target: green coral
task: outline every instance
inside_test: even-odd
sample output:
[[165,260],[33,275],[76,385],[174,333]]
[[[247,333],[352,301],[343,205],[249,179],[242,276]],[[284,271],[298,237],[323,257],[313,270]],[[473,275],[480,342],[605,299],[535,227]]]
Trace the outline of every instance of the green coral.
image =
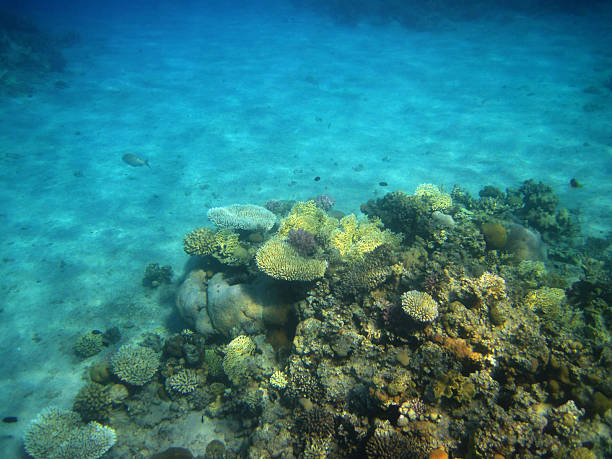
[[110,413],[112,401],[105,386],[97,383],[90,383],[81,389],[76,396],[73,406],[73,411],[79,414],[83,421],[87,422],[95,420],[100,421],[106,420]]
[[310,281],[324,276],[327,266],[327,262],[323,260],[305,258],[299,255],[297,251],[286,242],[277,238],[267,241],[257,252],[255,258],[257,266],[261,271],[276,279],[294,281]]
[[250,361],[249,357],[254,353],[256,346],[252,339],[245,335],[240,335],[232,340],[226,347],[223,362],[223,370],[233,384],[238,385],[245,380],[248,370]]
[[73,349],[76,355],[82,358],[87,358],[97,354],[102,350],[104,346],[104,342],[103,335],[97,331],[97,333],[93,331],[81,336],[75,344]]
[[358,221],[354,214],[343,217],[340,221],[340,228],[335,230],[332,234],[331,239],[331,245],[340,252],[341,256],[349,258],[362,258],[365,254],[370,252],[384,244],[397,247],[401,241],[401,236],[395,234],[387,230],[381,230],[382,223],[378,218],[371,221]]
[[159,356],[151,348],[128,344],[121,347],[111,358],[111,362],[113,373],[123,381],[134,386],[143,386],[153,378],[160,364]]
[[305,230],[313,234],[317,240],[324,242],[328,241],[333,231],[337,228],[338,224],[337,219],[330,217],[311,200],[306,202],[299,202],[295,204],[287,217],[282,220],[278,233],[281,238],[286,237],[289,231],[301,229]]
[[581,312],[573,308],[568,302],[564,290],[558,288],[542,287],[527,294],[523,301],[525,306],[536,311],[543,319],[543,329],[548,332],[554,335],[559,335],[572,332],[583,327],[584,325]]
[[44,411],[37,416],[26,429],[24,437],[24,444],[26,452],[35,459],[97,459],[106,453],[116,442],[116,435],[114,429],[94,422],[85,425],[81,421],[80,417],[73,412],[52,408]]
[[205,227],[201,227],[185,235],[183,242],[185,252],[190,255],[212,256],[222,263],[231,266],[237,266],[247,263],[249,258],[249,250],[241,244],[237,233],[229,229],[214,231]]

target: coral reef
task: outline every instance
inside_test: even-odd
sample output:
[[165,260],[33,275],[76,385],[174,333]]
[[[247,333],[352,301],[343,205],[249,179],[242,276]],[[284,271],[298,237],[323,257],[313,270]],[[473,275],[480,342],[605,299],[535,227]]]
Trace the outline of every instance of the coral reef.
[[[188,328],[176,333],[145,334],[142,341],[148,348],[129,346],[129,355],[142,348],[158,363],[144,371],[132,356],[118,366],[117,355],[125,352],[123,346],[111,359],[113,370],[124,384],[118,384],[105,362],[92,364],[88,373],[91,380],[78,394],[74,407],[85,420],[96,419],[124,431],[108,457],[138,457],[144,443],[149,453],[192,455],[185,449],[168,450],[174,427],[216,419],[225,426],[223,444],[197,439],[183,446],[199,453],[210,442],[210,457],[367,457],[371,458],[526,457],[611,457],[612,368],[612,281],[608,243],[571,238],[557,218],[558,205],[548,188],[527,182],[518,190],[485,187],[475,199],[457,186],[450,196],[431,185],[420,187],[413,196],[397,191],[362,205],[370,220],[359,220],[352,214],[337,221],[312,202],[273,206],[283,218],[278,231],[200,230],[189,242],[190,251],[207,252],[211,257],[192,260],[194,268],[177,289],[177,307]],[[230,236],[250,253],[243,264],[229,265],[213,260],[219,235]],[[550,256],[530,256],[542,248],[533,214],[524,212],[526,205],[555,217],[559,229],[547,228]],[[291,239],[309,234],[309,249],[299,253]]]
[[75,413],[52,408],[42,412],[32,421],[26,430],[24,437],[25,449],[29,455],[36,459],[58,459],[62,458],[85,459],[97,459],[104,455],[116,442],[116,435],[113,429],[95,422],[84,425]]
[[254,205],[230,205],[232,206],[210,208],[207,214],[209,220],[214,223],[217,228],[222,229],[229,229],[253,231],[261,230],[266,231],[270,230],[276,223],[276,217],[274,213],[263,207]]
[[142,346],[130,344],[125,344],[111,357],[112,371],[121,380],[133,386],[142,386],[151,380],[157,371],[160,363],[157,353],[150,348]]

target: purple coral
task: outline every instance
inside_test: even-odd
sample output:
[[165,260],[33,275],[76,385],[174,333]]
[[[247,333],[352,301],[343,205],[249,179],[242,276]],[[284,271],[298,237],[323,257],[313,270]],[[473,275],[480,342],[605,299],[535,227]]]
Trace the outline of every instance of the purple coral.
[[314,202],[316,206],[325,211],[329,211],[334,205],[335,204],[335,200],[331,195],[327,194],[320,194],[314,198]]
[[289,244],[302,256],[308,256],[313,255],[316,249],[316,243],[313,234],[303,229],[300,228],[296,230],[293,229],[289,231],[287,235]]

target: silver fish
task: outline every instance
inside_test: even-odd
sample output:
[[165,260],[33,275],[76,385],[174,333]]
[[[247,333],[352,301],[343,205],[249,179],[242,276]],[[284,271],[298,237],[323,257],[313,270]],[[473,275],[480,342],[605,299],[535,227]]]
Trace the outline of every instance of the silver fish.
[[122,155],[122,160],[129,165],[135,167],[148,166],[146,167],[152,168],[149,164],[148,160],[146,160],[142,159],[135,155],[130,153],[129,153]]

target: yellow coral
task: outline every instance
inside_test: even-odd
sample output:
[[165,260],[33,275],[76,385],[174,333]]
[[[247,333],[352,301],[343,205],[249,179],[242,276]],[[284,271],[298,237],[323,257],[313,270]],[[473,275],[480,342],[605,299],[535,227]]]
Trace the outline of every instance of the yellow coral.
[[524,300],[524,304],[531,309],[536,309],[546,311],[555,310],[559,308],[565,300],[565,294],[564,290],[558,288],[542,287],[527,294]]
[[487,305],[491,301],[498,302],[507,298],[505,287],[505,280],[501,277],[495,274],[486,271],[478,280],[479,290]]
[[215,249],[216,243],[215,236],[215,232],[205,227],[200,227],[186,234],[183,241],[184,249],[185,252],[190,255],[200,255],[202,256],[211,255]]
[[420,184],[415,191],[415,196],[425,199],[428,203],[431,211],[444,211],[449,209],[452,205],[452,199],[450,195],[441,191],[436,185],[430,184]]
[[301,256],[287,243],[279,239],[271,239],[262,246],[257,252],[255,258],[257,266],[261,271],[277,279],[293,281],[310,281],[324,276],[327,266],[327,262],[323,260],[311,259],[307,259]]
[[339,251],[342,256],[353,258],[362,258],[364,254],[372,251],[377,247],[384,244],[398,245],[401,240],[401,237],[387,230],[382,231],[379,226],[383,226],[379,220],[369,221],[358,221],[354,214],[350,214],[340,220],[340,228],[336,229],[332,234],[331,241],[331,245]]
[[252,355],[255,350],[255,344],[252,339],[245,335],[240,335],[235,338],[226,346],[224,359],[222,364],[224,371],[230,380],[236,385],[237,385],[245,379],[249,366],[249,362],[248,358]]
[[278,237],[286,237],[290,230],[295,230],[302,229],[311,233],[321,240],[327,240],[332,231],[337,227],[337,220],[329,216],[321,209],[315,205],[314,201],[308,201],[306,202],[299,202],[295,204],[290,213],[281,223],[278,233]]
[[234,266],[246,263],[249,257],[248,250],[241,245],[238,234],[231,230],[227,229],[219,231],[214,231],[203,227],[192,231],[185,236],[183,242],[185,252],[191,255],[196,255],[205,256],[210,255],[216,258],[222,263],[229,265]]
[[271,387],[272,387],[276,389],[283,389],[288,385],[288,381],[286,375],[281,371],[275,371],[271,376],[269,382]]

